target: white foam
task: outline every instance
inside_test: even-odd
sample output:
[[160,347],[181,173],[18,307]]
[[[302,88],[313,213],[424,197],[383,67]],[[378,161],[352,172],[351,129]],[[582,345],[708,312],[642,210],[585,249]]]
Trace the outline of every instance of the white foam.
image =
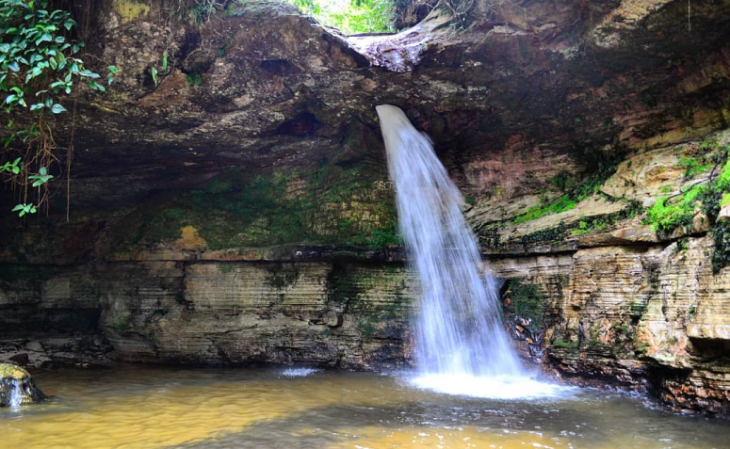
[[281,375],[289,377],[305,377],[315,373],[321,371],[320,369],[310,368],[288,368],[281,372]]
[[424,374],[408,379],[409,383],[415,387],[445,394],[481,398],[508,400],[547,398],[566,398],[576,391],[575,387],[562,386],[538,381],[524,376],[474,376],[463,374]]

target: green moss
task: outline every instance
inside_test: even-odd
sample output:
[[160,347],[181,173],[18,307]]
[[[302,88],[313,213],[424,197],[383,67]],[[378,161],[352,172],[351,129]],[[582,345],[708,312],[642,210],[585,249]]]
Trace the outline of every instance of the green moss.
[[391,192],[374,184],[380,182],[382,174],[375,172],[361,173],[355,168],[345,168],[325,164],[308,173],[300,173],[294,170],[263,173],[251,178],[246,176],[238,169],[227,170],[197,189],[179,192],[159,200],[160,207],[156,204],[148,204],[117,227],[119,246],[116,251],[136,251],[153,246],[161,242],[179,239],[183,226],[193,226],[211,250],[269,246],[285,244],[335,244],[374,249],[399,245],[395,207]]
[[534,243],[550,241],[558,241],[563,239],[566,235],[567,227],[561,222],[558,227],[538,231],[520,237],[516,239],[514,238],[510,238],[509,243],[531,244]]
[[677,164],[677,168],[684,169],[685,171],[684,175],[685,179],[692,179],[699,174],[706,172],[712,169],[713,164],[706,161],[705,157],[699,160],[693,157],[685,157],[680,159]]
[[628,307],[630,315],[635,318],[640,318],[644,313],[646,309],[646,303],[642,302],[636,303],[638,302],[632,301],[631,300]]
[[717,187],[722,190],[730,191],[730,160],[726,162],[721,170],[716,182]]
[[112,6],[114,10],[122,18],[122,23],[127,23],[148,14],[151,7],[143,2],[130,0],[114,0]]
[[546,205],[542,205],[534,206],[529,209],[523,214],[514,219],[514,223],[519,224],[538,219],[549,214],[556,214],[571,210],[577,206],[576,202],[567,196],[563,196],[557,200]]
[[234,264],[230,263],[218,263],[217,266],[219,272],[223,274],[228,274],[234,271]]
[[112,321],[111,326],[118,332],[122,334],[127,333],[131,330],[131,315],[119,315]]
[[[363,336],[372,336],[394,323],[404,320],[408,314],[409,298],[405,293],[406,285],[405,281],[406,275],[403,266],[399,264],[388,265],[382,270],[372,270],[371,268],[355,264],[336,264],[328,279],[328,283],[331,287],[329,300],[346,309],[356,320],[356,326]],[[375,291],[389,291],[388,301],[372,300],[370,296]]]
[[294,265],[284,265],[279,267],[274,271],[272,271],[268,277],[268,282],[271,287],[277,290],[282,290],[296,283],[298,279],[299,274]]
[[377,323],[373,318],[369,318],[365,320],[359,320],[357,326],[358,329],[363,337],[369,337],[374,335],[377,331]]
[[694,215],[701,205],[700,201],[700,197],[707,189],[700,185],[695,185],[690,189],[671,201],[666,197],[661,197],[657,199],[653,207],[649,209],[646,222],[651,225],[653,230],[658,231],[671,231],[678,227],[687,227],[692,225]]
[[729,204],[730,204],[730,193],[723,193],[723,195],[721,199],[720,205],[723,207]]
[[0,283],[12,283],[32,281],[33,284],[37,284],[39,289],[41,281],[42,282],[49,277],[49,273],[40,266],[34,265],[0,264]]
[[560,191],[564,191],[573,187],[574,187],[574,183],[570,177],[570,174],[566,172],[562,172],[552,177],[549,181],[552,187]]
[[730,261],[730,222],[725,221],[717,224],[712,230],[714,245],[714,249],[712,257],[713,274],[718,274]]
[[636,354],[641,355],[648,353],[648,351],[651,347],[650,343],[643,341],[645,342],[641,342],[638,346],[636,346],[634,350]]
[[509,285],[510,295],[512,302],[510,306],[514,313],[524,318],[530,319],[535,327],[539,327],[541,325],[544,313],[544,306],[547,298],[541,290],[538,285],[530,283],[523,282],[519,280],[512,280]]
[[592,230],[589,226],[588,222],[584,220],[581,220],[578,224],[577,228],[571,230],[571,234],[574,235],[583,235],[588,233],[592,231]]
[[551,346],[553,348],[560,349],[564,349],[572,351],[577,350],[579,345],[578,342],[574,342],[569,340],[556,339],[552,341]]
[[615,173],[619,163],[623,160],[625,152],[622,148],[615,149],[613,153],[608,154],[598,151],[592,151],[587,148],[570,152],[573,158],[586,165],[588,175],[579,184],[574,184],[570,179],[567,173],[561,173],[550,179],[551,186],[563,190],[567,190],[567,194],[550,203],[534,206],[514,219],[514,223],[518,224],[538,219],[546,215],[562,213],[576,208],[578,203],[592,195],[599,192],[602,184]]
[[[380,228],[373,229],[366,232],[360,232],[345,240],[345,245],[352,247],[359,247],[363,248],[376,249],[395,246],[399,246],[403,244],[398,232],[398,226],[395,221],[391,221]],[[348,229],[352,222],[347,221],[344,230]]]

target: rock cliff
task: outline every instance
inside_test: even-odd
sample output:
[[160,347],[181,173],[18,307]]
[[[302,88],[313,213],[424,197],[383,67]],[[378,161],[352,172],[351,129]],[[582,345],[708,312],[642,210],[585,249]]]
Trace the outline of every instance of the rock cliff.
[[[229,2],[213,17],[195,24],[177,2],[104,0],[85,10],[83,2],[70,2],[73,11],[86,17],[87,60],[97,69],[113,63],[121,72],[106,96],[81,91],[75,120],[58,118],[56,138],[62,148],[73,145],[70,193],[59,182],[49,216],[37,221],[5,218],[0,225],[0,332],[3,358],[19,357],[31,364],[100,362],[108,351],[119,360],[194,363],[301,363],[352,369],[396,368],[410,364],[409,316],[419,289],[404,269],[394,205],[373,106],[386,102],[402,106],[415,124],[433,138],[438,154],[466,196],[465,213],[480,239],[494,275],[504,279],[505,310],[520,350],[547,371],[568,380],[650,390],[678,408],[730,413],[730,273],[721,256],[724,209],[709,215],[698,209],[681,227],[663,232],[647,223],[648,210],[659,198],[679,194],[717,176],[722,167],[706,150],[707,137],[727,146],[730,107],[730,1],[714,1],[686,2],[659,0],[477,2],[469,27],[460,28],[440,5],[414,27],[393,36],[342,36],[278,2]],[[424,8],[406,10],[402,23],[412,24]],[[71,221],[65,222],[65,194],[71,194]],[[0,200],[2,208],[13,203],[10,192]]]

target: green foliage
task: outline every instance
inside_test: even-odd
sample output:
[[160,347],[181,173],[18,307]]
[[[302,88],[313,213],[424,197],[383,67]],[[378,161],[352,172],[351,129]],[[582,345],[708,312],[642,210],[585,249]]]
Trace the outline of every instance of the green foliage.
[[684,177],[686,179],[693,179],[699,174],[703,173],[712,169],[713,165],[712,163],[708,163],[703,160],[699,161],[693,157],[691,158],[681,158],[677,165],[677,167],[685,170]]
[[629,201],[627,207],[619,212],[614,214],[592,217],[583,217],[577,225],[571,232],[574,235],[584,235],[594,231],[602,231],[619,221],[633,218],[643,213],[645,208],[638,201]]
[[[346,240],[345,243],[347,246],[374,249],[386,248],[393,246],[398,246],[402,245],[402,240],[398,234],[398,229],[397,224],[394,220],[387,223],[384,227],[370,230],[366,232],[361,232]],[[340,229],[346,230],[352,222],[347,221],[348,226]]]
[[593,229],[586,220],[582,220],[578,223],[578,227],[575,229],[571,230],[571,234],[576,235],[584,235],[592,231]]
[[688,227],[692,225],[694,215],[701,205],[700,199],[700,195],[704,193],[706,188],[700,185],[695,185],[671,201],[666,197],[661,197],[657,199],[653,207],[649,209],[647,216],[646,222],[651,225],[654,231],[664,231],[668,232],[678,227]]
[[712,167],[722,167],[714,180],[710,178],[702,185],[696,185],[674,198],[660,197],[649,211],[646,222],[652,225],[653,229],[661,231],[670,231],[681,226],[690,226],[696,210],[701,209],[707,216],[712,226],[712,232],[715,246],[712,258],[713,273],[718,273],[730,260],[730,225],[726,222],[716,222],[721,207],[730,203],[730,162],[728,158],[730,151],[730,145],[722,145],[714,139],[707,139],[698,145],[697,152],[697,158],[684,158],[680,160],[680,166],[686,169],[685,176],[707,171]]
[[197,72],[196,72],[191,73],[186,75],[186,80],[189,86],[192,87],[198,87],[202,86],[202,82],[203,82],[201,74]]
[[[18,204],[14,209],[20,216],[35,213],[37,207],[48,201],[48,183],[54,176],[48,173],[50,165],[58,159],[53,154],[55,145],[47,120],[47,114],[60,114],[68,110],[62,104],[63,98],[71,94],[75,83],[84,82],[93,90],[105,92],[104,84],[98,82],[100,75],[85,68],[82,60],[75,56],[85,45],[71,38],[70,34],[76,23],[67,10],[48,10],[48,0],[0,0],[0,92],[5,93],[1,104],[8,116],[7,129],[1,140],[4,156],[14,153],[24,155],[0,166],[0,171],[23,192],[22,204]],[[118,69],[110,65],[107,83],[111,84]],[[30,201],[28,187],[37,189],[37,201]]]
[[394,13],[397,0],[284,0],[300,8],[303,13],[312,16],[323,24],[337,28],[347,34],[374,32],[394,32]]
[[723,193],[723,195],[721,199],[720,205],[723,207],[729,204],[730,204],[730,193]]
[[730,191],[730,161],[727,161],[723,167],[716,181],[716,185],[718,189],[725,191]]
[[716,225],[713,229],[714,250],[712,260],[713,273],[718,274],[730,260],[730,222],[725,221]]
[[550,178],[550,183],[552,187],[560,191],[564,191],[573,187],[574,183],[567,172],[562,172]]
[[568,228],[561,222],[557,227],[538,231],[522,236],[518,239],[510,238],[509,243],[531,244],[541,242],[562,240],[565,236]]
[[225,7],[226,1],[210,0],[178,0],[178,12],[184,15],[194,24],[199,24],[208,21],[213,14]]
[[712,225],[712,231],[714,243],[714,249],[712,259],[713,272],[717,274],[730,260],[730,224],[726,221],[718,222],[717,220],[721,207],[730,202],[730,161],[728,157],[730,153],[730,144],[722,145],[714,139],[707,139],[699,145],[698,153],[706,160],[712,161],[715,166],[722,166],[715,179],[711,179],[701,194],[702,208]]
[[37,212],[37,208],[32,204],[17,204],[12,210],[12,212],[17,212],[19,213],[19,217],[22,217],[27,214],[34,214]]

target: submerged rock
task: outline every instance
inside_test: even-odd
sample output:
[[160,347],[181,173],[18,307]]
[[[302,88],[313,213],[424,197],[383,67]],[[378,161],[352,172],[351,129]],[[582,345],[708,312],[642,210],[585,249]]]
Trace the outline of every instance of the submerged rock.
[[37,403],[45,398],[44,393],[36,387],[30,375],[25,369],[13,364],[0,363],[0,407],[14,407],[25,404]]

